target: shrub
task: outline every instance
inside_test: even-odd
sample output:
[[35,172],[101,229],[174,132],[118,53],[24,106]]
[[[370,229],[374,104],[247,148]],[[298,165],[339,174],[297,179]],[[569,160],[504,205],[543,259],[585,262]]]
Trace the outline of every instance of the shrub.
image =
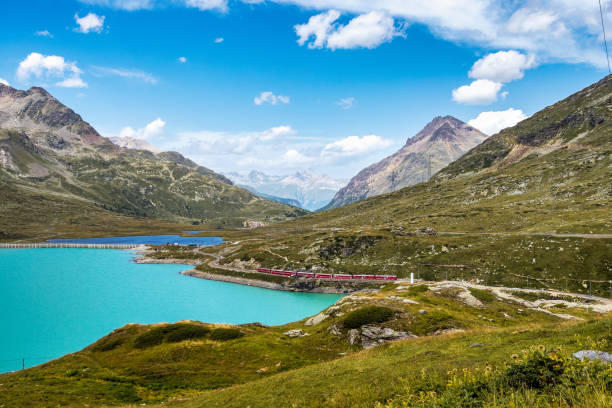
[[147,331],[138,336],[134,341],[134,347],[142,349],[154,346],[163,343],[164,338],[166,333],[165,327],[157,327],[159,328],[154,328]]
[[351,312],[344,318],[343,323],[344,327],[351,329],[360,327],[367,324],[387,322],[393,315],[393,311],[389,308],[378,306],[367,306]]
[[107,338],[97,342],[92,348],[93,351],[99,352],[103,352],[112,350],[123,344],[123,339],[121,338]]
[[476,298],[481,301],[484,302],[492,302],[495,300],[495,296],[490,292],[486,290],[479,289],[473,288],[469,288],[470,293]]
[[170,343],[176,343],[184,340],[195,339],[206,336],[211,330],[207,327],[195,324],[183,323],[175,323],[159,327],[155,327],[143,333],[134,340],[134,347],[142,349],[144,348],[156,346],[166,341]]
[[244,335],[239,329],[235,328],[218,328],[211,331],[210,336],[212,340],[222,341],[234,339],[241,337]]
[[204,326],[189,324],[178,324],[166,335],[166,341],[172,343],[190,339],[202,338],[203,337],[210,332],[209,328]]

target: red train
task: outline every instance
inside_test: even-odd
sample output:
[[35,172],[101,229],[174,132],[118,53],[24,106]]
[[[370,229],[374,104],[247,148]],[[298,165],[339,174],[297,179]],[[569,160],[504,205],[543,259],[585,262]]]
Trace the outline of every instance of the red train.
[[342,274],[320,273],[278,270],[272,269],[258,268],[256,272],[263,273],[284,276],[299,278],[333,279],[338,280],[397,280],[397,276],[393,275],[360,275]]

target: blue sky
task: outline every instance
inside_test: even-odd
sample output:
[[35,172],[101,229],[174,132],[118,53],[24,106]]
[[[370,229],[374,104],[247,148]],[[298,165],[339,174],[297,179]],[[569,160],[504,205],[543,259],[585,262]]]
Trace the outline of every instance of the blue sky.
[[[127,135],[144,139],[158,147],[175,150],[214,170],[247,172],[253,168],[277,175],[308,168],[339,178],[349,178],[362,168],[397,150],[435,116],[450,114],[491,134],[586,86],[607,74],[597,1],[573,0],[511,1],[475,0],[368,0],[82,0],[4,1],[0,21],[0,79],[19,89],[40,85],[81,115],[104,136]],[[612,28],[612,1],[604,0],[604,20]]]

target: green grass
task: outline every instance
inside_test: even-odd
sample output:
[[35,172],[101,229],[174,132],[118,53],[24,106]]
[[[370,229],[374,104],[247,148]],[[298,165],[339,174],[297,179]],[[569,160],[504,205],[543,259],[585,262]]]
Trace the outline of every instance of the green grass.
[[[428,337],[400,342],[366,351],[334,361],[310,366],[290,372],[280,374],[254,382],[196,396],[171,406],[188,408],[239,407],[251,406],[251,408],[285,406],[328,408],[372,408],[378,403],[392,407],[404,407],[402,403],[421,390],[428,391],[433,387],[440,390],[442,395],[432,396],[424,403],[437,402],[472,388],[469,382],[446,388],[446,384],[462,377],[464,372],[473,373],[489,366],[497,372],[504,373],[506,365],[513,355],[540,345],[548,349],[560,347],[563,356],[581,349],[597,347],[610,351],[610,332],[612,328],[612,320],[608,318],[578,323],[533,326],[521,330],[511,329],[496,330],[482,329],[448,335]],[[610,400],[609,391],[602,394],[601,381],[586,381],[586,387],[577,390],[575,397],[584,397],[576,406],[583,407],[604,407]],[[549,401],[556,401],[557,391],[553,388],[540,391]],[[451,401],[450,405],[406,405],[411,406],[456,407]],[[474,343],[482,343],[484,347],[469,347]],[[512,390],[504,387],[506,398]],[[506,407],[502,400],[502,405],[483,405],[497,407]],[[589,386],[594,387],[597,392],[591,394]],[[515,406],[538,406],[536,403]],[[542,407],[560,406],[553,403]],[[431,386],[426,382],[431,377]],[[477,404],[463,406],[482,406]],[[527,390],[525,394],[533,395]]]

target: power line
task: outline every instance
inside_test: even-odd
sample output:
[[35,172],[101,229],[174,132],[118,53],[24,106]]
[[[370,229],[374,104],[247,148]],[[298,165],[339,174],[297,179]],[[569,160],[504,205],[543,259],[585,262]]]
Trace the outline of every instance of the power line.
[[610,67],[610,63],[608,50],[606,37],[605,28],[602,9],[601,0],[598,0],[599,4],[600,14],[602,26],[603,35],[604,39],[604,43],[606,55],[609,74],[611,73]]

